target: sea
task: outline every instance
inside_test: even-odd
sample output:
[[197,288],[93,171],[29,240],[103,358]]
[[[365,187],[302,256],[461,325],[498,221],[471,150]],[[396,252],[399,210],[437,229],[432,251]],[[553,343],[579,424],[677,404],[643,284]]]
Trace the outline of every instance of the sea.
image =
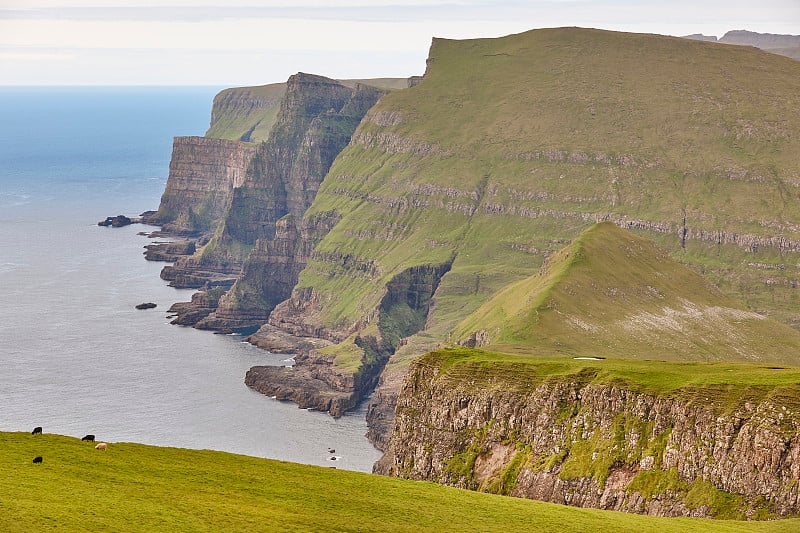
[[[132,216],[157,207],[166,182],[173,135],[203,135],[208,125],[213,97],[220,87],[0,87],[0,431],[29,431],[40,425],[45,432],[78,437],[89,434],[110,443],[125,441],[164,446],[214,450],[368,472],[381,453],[366,440],[365,406],[339,419],[256,393],[244,385],[244,375],[252,365],[291,365],[290,356],[262,351],[235,335],[222,335],[169,324],[165,311],[176,301],[188,301],[193,291],[170,288],[158,276],[165,263],[145,261],[142,248],[152,240],[138,233],[158,229],[137,224],[121,228],[99,227],[96,222],[118,214]],[[156,309],[135,310],[135,304],[156,302]]]

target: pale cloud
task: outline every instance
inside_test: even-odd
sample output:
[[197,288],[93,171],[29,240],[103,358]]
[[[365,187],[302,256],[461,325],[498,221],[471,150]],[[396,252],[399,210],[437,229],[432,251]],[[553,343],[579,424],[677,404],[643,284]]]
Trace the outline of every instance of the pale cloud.
[[[623,31],[682,35],[697,33],[720,36],[730,29],[747,29],[760,32],[800,34],[800,0],[679,0],[652,2],[625,0],[526,0],[496,2],[485,0],[299,0],[234,0],[235,6],[226,6],[219,0],[0,0],[0,84],[129,83],[258,83],[280,81],[297,70],[315,71],[303,65],[327,67],[323,74],[339,77],[361,77],[373,72],[402,76],[422,73],[432,37],[461,38],[496,37],[542,27],[579,26]],[[287,57],[301,63],[290,71]]]
[[0,50],[0,62],[7,63],[19,62],[22,63],[44,61],[48,62],[55,61],[70,61],[75,59],[75,55],[58,51],[54,52],[32,51],[27,50],[11,51],[4,51]]
[[454,23],[422,22],[412,23],[303,20],[295,19],[245,19],[195,22],[95,21],[49,20],[0,20],[0,46],[141,49],[250,50],[254,49],[271,50],[315,49],[352,50],[366,49],[377,50],[426,50],[433,35],[454,38],[493,36],[529,29],[527,22],[476,22]]

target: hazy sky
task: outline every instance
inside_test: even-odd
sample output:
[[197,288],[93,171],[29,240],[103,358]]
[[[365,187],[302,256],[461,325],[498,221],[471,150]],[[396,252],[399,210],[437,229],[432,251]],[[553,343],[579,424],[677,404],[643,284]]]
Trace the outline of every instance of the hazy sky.
[[543,27],[576,26],[673,35],[699,33],[721,36],[731,28],[768,33],[800,34],[800,0],[557,0],[501,1],[479,0],[230,0],[231,6],[222,0],[0,0],[0,85],[252,85],[282,81],[299,70],[336,78],[401,77],[423,73],[431,37],[464,38],[500,36]]

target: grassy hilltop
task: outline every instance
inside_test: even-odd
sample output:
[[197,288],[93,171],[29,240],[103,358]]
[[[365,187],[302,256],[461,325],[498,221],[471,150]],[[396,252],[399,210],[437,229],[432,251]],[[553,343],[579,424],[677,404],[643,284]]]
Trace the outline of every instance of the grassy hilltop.
[[496,294],[458,327],[453,340],[463,341],[476,331],[486,336],[479,345],[492,345],[500,351],[530,353],[689,361],[766,361],[798,365],[800,361],[800,332],[749,310],[724,295],[705,278],[670,258],[651,241],[619,228],[609,221],[596,225],[582,233],[567,247],[549,257],[541,272],[514,284]]
[[[111,443],[107,452],[95,451],[93,444],[57,435],[33,436],[21,433],[0,433],[0,462],[4,471],[0,481],[0,528],[4,531],[39,531],[47,529],[135,531],[459,531],[657,532],[777,532],[800,527],[798,520],[756,523],[658,518],[563,506],[455,489],[439,485],[234,455],[220,452],[164,448],[127,443]],[[42,455],[45,461],[37,466],[30,462],[34,455]]]

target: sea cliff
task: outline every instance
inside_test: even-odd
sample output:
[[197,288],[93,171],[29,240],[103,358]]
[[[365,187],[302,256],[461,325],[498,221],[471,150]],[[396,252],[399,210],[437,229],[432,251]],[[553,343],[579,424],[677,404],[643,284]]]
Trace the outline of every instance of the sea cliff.
[[213,231],[216,221],[222,217],[230,201],[232,191],[243,184],[251,160],[255,153],[255,147],[241,142],[204,137],[175,137],[167,183],[158,211],[146,217],[145,222],[162,226],[162,232],[172,235],[191,235],[196,236],[205,232]]

